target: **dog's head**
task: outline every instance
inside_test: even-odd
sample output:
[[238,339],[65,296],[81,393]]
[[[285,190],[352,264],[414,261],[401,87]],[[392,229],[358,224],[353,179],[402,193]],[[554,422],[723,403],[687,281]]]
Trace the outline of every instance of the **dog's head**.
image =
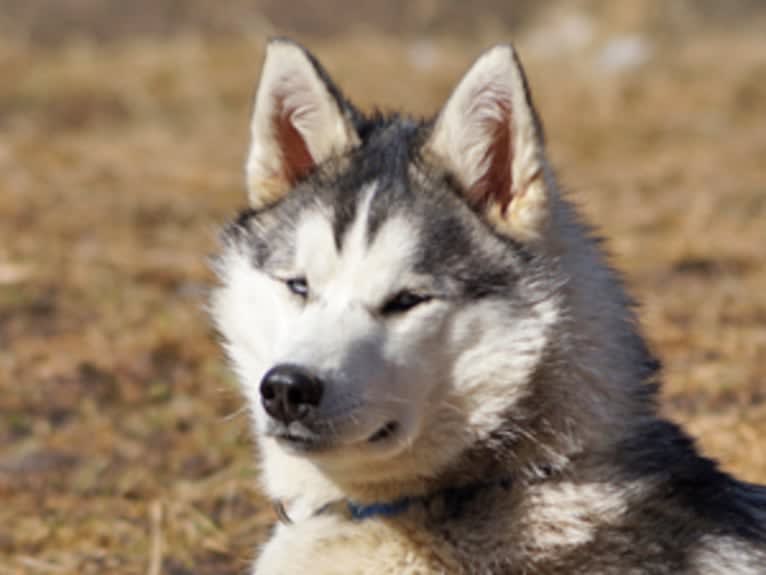
[[507,45],[488,50],[470,69],[433,122],[418,122],[398,117],[366,117],[345,101],[317,62],[301,46],[278,39],[269,44],[252,119],[252,143],[246,167],[251,208],[228,226],[218,268],[222,282],[213,299],[213,314],[254,413],[258,436],[266,447],[306,459],[335,476],[347,474],[362,482],[436,474],[465,450],[501,428],[509,413],[529,395],[532,376],[539,366],[560,313],[557,296],[561,284],[549,235],[553,202],[539,125],[515,51]]

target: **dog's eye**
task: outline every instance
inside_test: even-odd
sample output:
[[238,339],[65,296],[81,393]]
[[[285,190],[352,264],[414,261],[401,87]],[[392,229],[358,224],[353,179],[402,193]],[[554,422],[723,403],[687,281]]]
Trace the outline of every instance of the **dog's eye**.
[[383,306],[380,312],[385,315],[391,315],[408,311],[418,305],[431,299],[429,296],[417,294],[407,290],[403,290],[388,300]]
[[305,278],[291,278],[285,282],[289,290],[293,293],[305,299],[308,295],[309,289],[307,281]]

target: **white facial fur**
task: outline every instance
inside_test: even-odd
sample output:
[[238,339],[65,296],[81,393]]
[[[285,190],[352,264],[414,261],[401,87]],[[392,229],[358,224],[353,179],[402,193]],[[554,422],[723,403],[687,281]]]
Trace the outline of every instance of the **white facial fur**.
[[[227,341],[227,348],[255,411],[258,433],[269,434],[273,424],[261,406],[258,388],[265,371],[281,363],[298,364],[319,375],[327,383],[317,418],[334,447],[364,445],[369,437],[391,420],[399,425],[399,442],[385,443],[388,450],[402,447],[417,428],[419,405],[428,394],[432,382],[423,371],[435,362],[435,339],[448,306],[437,298],[399,317],[383,318],[377,312],[387,299],[405,288],[419,287],[419,279],[408,270],[416,238],[410,225],[393,217],[382,226],[370,247],[365,238],[367,207],[375,191],[374,184],[362,192],[364,198],[357,218],[346,235],[341,255],[336,252],[330,221],[319,211],[307,211],[296,228],[294,264],[269,276],[253,268],[242,255],[232,254],[225,265],[227,280],[214,301],[215,315]],[[307,302],[290,293],[281,279],[306,277],[310,292]]]
[[[327,383],[318,414],[322,432],[330,442],[330,449],[304,454],[332,473],[353,475],[357,480],[387,480],[394,476],[428,476],[438,472],[463,450],[501,426],[509,409],[528,392],[526,384],[539,359],[546,342],[547,330],[557,317],[554,302],[541,302],[532,309],[514,310],[508,303],[490,299],[461,305],[439,295],[399,316],[385,318],[377,312],[386,300],[401,290],[430,285],[412,272],[412,259],[419,240],[416,228],[404,218],[395,216],[383,223],[370,246],[365,236],[369,203],[378,189],[373,184],[363,191],[358,213],[343,242],[341,253],[337,253],[330,221],[320,209],[307,210],[296,227],[294,264],[274,274],[280,278],[307,277],[310,293],[307,303],[289,291],[283,282],[254,268],[242,255],[231,253],[226,261],[224,283],[214,298],[214,314],[227,342],[226,346],[254,412],[257,432],[267,453],[276,451],[270,436],[274,423],[262,407],[258,389],[264,373],[276,365],[288,362],[311,369]],[[390,420],[398,424],[396,435],[379,445],[367,440]],[[294,457],[288,446],[279,444],[277,458]]]

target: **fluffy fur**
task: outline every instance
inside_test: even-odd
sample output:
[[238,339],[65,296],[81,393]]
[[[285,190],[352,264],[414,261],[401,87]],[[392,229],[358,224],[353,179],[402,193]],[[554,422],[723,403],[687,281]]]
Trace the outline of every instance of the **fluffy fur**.
[[[282,506],[291,522],[277,525],[255,564],[258,575],[298,573],[653,574],[733,573],[754,575],[766,572],[766,490],[730,478],[701,456],[681,429],[659,417],[655,405],[656,364],[638,331],[632,304],[589,230],[559,191],[544,152],[544,139],[521,66],[511,46],[497,46],[478,58],[434,121],[420,122],[396,116],[365,117],[344,99],[315,59],[294,42],[275,40],[269,46],[255,105],[247,170],[250,207],[226,228],[217,268],[221,282],[212,299],[213,316],[252,410],[261,455],[263,490]],[[296,420],[281,421],[266,412],[260,384],[271,367],[297,364],[323,382],[321,402]],[[353,506],[390,505],[398,511],[361,518],[349,512]]]

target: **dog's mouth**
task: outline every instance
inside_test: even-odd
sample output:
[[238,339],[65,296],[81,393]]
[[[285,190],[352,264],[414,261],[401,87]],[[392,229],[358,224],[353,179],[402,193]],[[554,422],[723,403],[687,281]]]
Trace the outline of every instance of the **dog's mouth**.
[[276,439],[279,444],[293,451],[304,452],[313,452],[330,446],[330,442],[328,437],[318,431],[298,422],[294,422],[289,425],[273,425],[266,431],[266,435]]
[[326,447],[328,443],[318,436],[310,435],[295,434],[287,432],[274,435],[274,436],[279,442],[293,450],[301,452],[311,452],[318,451]]
[[369,443],[381,443],[392,438],[397,432],[399,428],[399,424],[395,421],[389,421],[369,437],[367,441]]
[[[292,450],[305,453],[322,451],[333,446],[331,441],[319,434],[292,430],[283,430],[285,431],[271,434],[278,442]],[[384,444],[395,437],[400,429],[399,423],[395,421],[389,421],[381,427],[366,439],[364,443],[379,445]]]
[[[322,431],[317,429],[311,429],[303,425],[292,425],[273,428],[265,433],[277,440],[279,444],[291,451],[307,454],[312,453],[317,453],[350,444],[342,441],[342,437],[336,436],[326,430]],[[366,439],[357,440],[351,443],[373,445],[377,448],[387,445],[397,437],[402,429],[401,424],[397,421],[389,420]]]

